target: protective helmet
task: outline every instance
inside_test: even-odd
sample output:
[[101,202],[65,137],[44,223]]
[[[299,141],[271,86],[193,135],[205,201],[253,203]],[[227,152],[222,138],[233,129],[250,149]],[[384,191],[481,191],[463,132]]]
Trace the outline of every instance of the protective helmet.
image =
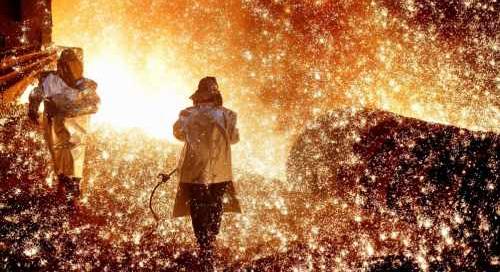
[[74,87],[77,81],[83,78],[83,63],[75,51],[75,49],[67,48],[62,51],[59,58],[58,57],[57,66],[58,72],[63,79],[69,86]]
[[212,77],[208,76],[203,78],[199,81],[198,88],[193,95],[190,96],[190,100],[191,99],[195,102],[208,101],[218,96],[220,96],[220,94],[217,81],[215,77]]

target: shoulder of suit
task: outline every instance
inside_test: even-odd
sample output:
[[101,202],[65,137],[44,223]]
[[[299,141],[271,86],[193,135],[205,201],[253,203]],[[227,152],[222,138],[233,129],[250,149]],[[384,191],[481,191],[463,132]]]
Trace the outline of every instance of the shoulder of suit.
[[93,89],[96,90],[98,85],[97,82],[91,79],[87,78],[84,77],[77,81],[77,87],[80,87]]
[[181,111],[179,115],[184,117],[188,116],[196,110],[196,107],[192,106],[193,107],[189,107],[182,110]]
[[48,78],[52,76],[57,76],[57,75],[56,71],[44,71],[40,73],[38,77],[39,82],[42,82]]
[[222,108],[225,114],[231,117],[235,117],[237,116],[236,112],[233,111],[233,110],[223,107]]

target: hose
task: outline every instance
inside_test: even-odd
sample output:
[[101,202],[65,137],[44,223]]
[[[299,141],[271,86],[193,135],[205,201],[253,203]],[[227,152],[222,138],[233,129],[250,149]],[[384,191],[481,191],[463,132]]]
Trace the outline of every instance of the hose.
[[154,188],[150,196],[149,203],[149,208],[156,222],[160,221],[152,206],[152,201],[155,193],[158,187],[163,184],[169,181],[171,176],[178,170],[176,169],[174,169],[168,174],[161,173],[157,176],[161,179]]
[[155,223],[153,227],[149,228],[149,231],[148,231],[142,236],[141,241],[144,239],[149,238],[158,227],[159,223],[159,218],[155,212],[152,206],[152,201],[155,193],[158,187],[163,184],[169,181],[171,176],[178,170],[176,168],[169,173],[167,174],[161,173],[157,176],[162,179],[157,183],[152,192],[150,196],[149,203],[149,208],[155,220]]

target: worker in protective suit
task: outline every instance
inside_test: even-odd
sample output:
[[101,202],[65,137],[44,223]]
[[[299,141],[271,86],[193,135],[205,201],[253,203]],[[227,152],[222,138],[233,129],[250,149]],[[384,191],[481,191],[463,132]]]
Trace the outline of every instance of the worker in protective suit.
[[45,140],[52,159],[54,172],[58,178],[57,193],[65,199],[71,213],[77,212],[79,207],[77,202],[80,195],[80,184],[83,170],[85,146],[85,137],[89,121],[89,114],[97,112],[98,97],[93,105],[84,109],[84,107],[76,109],[67,107],[75,107],[75,101],[81,101],[81,96],[87,92],[94,92],[97,87],[96,83],[83,77],[83,63],[73,49],[64,49],[57,61],[57,71],[43,72],[40,76],[38,85],[29,95],[28,116],[34,123],[39,123],[38,109],[40,104],[44,102],[44,112],[41,123]]
[[174,209],[174,217],[190,215],[195,236],[201,252],[200,256],[204,270],[213,270],[213,244],[219,231],[221,219],[223,212],[241,212],[232,181],[231,145],[239,142],[239,133],[236,124],[237,118],[236,113],[222,106],[222,97],[215,77],[206,77],[201,80],[195,93],[191,96],[194,106],[182,110],[178,120],[174,125],[173,133],[176,138],[185,142],[178,165],[179,183]]

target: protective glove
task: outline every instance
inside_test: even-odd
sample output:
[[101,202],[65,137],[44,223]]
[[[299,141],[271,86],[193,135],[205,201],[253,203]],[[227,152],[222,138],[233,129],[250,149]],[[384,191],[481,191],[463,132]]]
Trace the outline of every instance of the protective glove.
[[77,89],[78,89],[81,91],[88,89],[95,90],[97,89],[97,83],[94,81],[90,79],[85,78],[81,78],[83,79],[78,80],[76,84]]

